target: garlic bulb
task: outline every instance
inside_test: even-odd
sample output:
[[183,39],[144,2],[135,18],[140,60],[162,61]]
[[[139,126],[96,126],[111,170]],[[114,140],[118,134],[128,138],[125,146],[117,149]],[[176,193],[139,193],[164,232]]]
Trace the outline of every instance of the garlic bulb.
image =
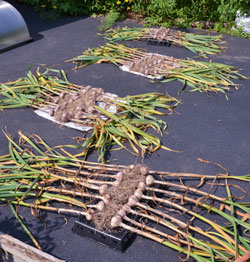
[[97,203],[96,208],[98,211],[103,211],[105,207],[105,205],[103,201],[101,201]]
[[66,93],[65,92],[61,92],[63,93],[60,93],[59,97],[63,99],[65,97]]
[[68,117],[67,113],[63,113],[61,119],[61,121],[65,123],[66,122],[68,121]]
[[111,223],[111,228],[114,228],[119,227],[122,221],[121,217],[117,215],[113,217],[112,216]]
[[148,172],[148,168],[144,166],[141,166],[140,169],[140,171],[142,175],[146,175]]
[[128,205],[132,207],[133,206],[137,205],[138,201],[137,197],[133,195],[129,198],[128,203]]
[[58,104],[59,100],[59,97],[57,97],[54,99],[54,103],[57,104]]
[[123,177],[123,171],[122,173],[121,171],[117,173],[116,176],[116,180],[120,182],[122,181]]
[[140,189],[136,189],[138,190],[135,190],[134,196],[139,200],[141,199],[143,195],[141,190]]
[[100,195],[104,195],[106,193],[108,186],[105,184],[99,186],[99,191]]
[[50,109],[49,111],[49,115],[52,116],[54,115],[54,109]]
[[146,189],[146,184],[143,182],[139,182],[138,186],[138,190],[139,188],[142,192],[143,191]]
[[126,213],[124,209],[120,209],[117,213],[117,215],[118,215],[122,218],[127,215],[126,214]]
[[105,198],[103,198],[103,201],[105,205],[108,205],[110,201],[109,199]]
[[113,186],[117,187],[118,186],[119,186],[121,182],[117,180],[113,182]]
[[146,185],[149,186],[153,185],[154,183],[154,179],[152,175],[148,175],[146,178]]
[[129,213],[131,209],[131,208],[128,204],[124,204],[122,208],[126,213]]
[[92,215],[88,213],[86,213],[85,216],[88,221],[92,220]]

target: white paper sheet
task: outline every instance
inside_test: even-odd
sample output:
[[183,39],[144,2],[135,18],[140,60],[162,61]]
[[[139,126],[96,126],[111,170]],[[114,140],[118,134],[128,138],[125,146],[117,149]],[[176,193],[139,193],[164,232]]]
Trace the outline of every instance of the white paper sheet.
[[123,66],[118,67],[123,71],[131,73],[145,77],[151,79],[160,80],[164,78],[164,76],[159,75],[155,76],[149,75],[145,75],[145,74],[133,71],[130,70],[128,66],[123,65]]

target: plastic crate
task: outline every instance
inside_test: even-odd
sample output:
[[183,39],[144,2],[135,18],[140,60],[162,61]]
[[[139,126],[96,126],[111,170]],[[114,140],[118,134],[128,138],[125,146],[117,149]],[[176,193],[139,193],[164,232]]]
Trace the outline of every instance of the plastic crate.
[[127,248],[133,241],[135,237],[135,234],[131,232],[126,230],[122,230],[121,232],[109,233],[104,232],[96,229],[94,225],[91,221],[86,220],[85,216],[81,216],[79,220],[80,221],[75,221],[74,226],[72,230],[75,233],[81,236],[86,237],[99,243],[119,251],[124,252]]
[[147,44],[156,45],[161,45],[170,47],[172,45],[172,41],[168,41],[164,40],[160,41],[156,39],[150,38],[149,38],[145,41],[147,41]]

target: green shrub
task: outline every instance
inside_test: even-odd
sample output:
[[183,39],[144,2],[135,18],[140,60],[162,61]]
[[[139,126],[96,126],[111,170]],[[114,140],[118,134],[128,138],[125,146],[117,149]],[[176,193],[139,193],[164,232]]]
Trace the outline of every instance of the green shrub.
[[46,0],[48,1],[42,0],[20,0],[18,1],[29,5],[34,6],[37,11],[49,10],[53,10],[63,15],[82,15],[94,13],[108,13],[111,9],[115,10],[120,13],[125,12],[131,9],[132,0],[121,0],[123,1],[115,0],[100,0],[102,1],[94,0]]
[[29,5],[34,6],[37,11],[47,11],[52,10],[60,14],[73,15],[84,15],[89,13],[89,11],[88,0],[47,0],[49,1],[41,0],[20,0],[18,1]]
[[120,15],[121,14],[117,11],[113,9],[111,9],[107,16],[101,21],[103,24],[103,25],[99,27],[100,32],[101,31],[105,31],[114,25],[114,24],[118,19],[119,21]]
[[[234,23],[238,9],[243,13],[250,15],[250,0],[98,0],[31,0],[19,0],[20,2],[34,6],[36,10],[46,14],[52,14],[50,16],[54,18],[60,15],[83,15],[98,14],[107,15],[104,21],[104,25],[100,28],[104,29],[113,25],[114,22],[131,14],[139,14],[144,17],[148,25],[157,25],[190,27],[195,21],[208,21],[216,23],[216,29],[229,31],[234,24]],[[202,24],[199,24],[200,28],[202,28]],[[225,24],[227,27],[225,30]]]

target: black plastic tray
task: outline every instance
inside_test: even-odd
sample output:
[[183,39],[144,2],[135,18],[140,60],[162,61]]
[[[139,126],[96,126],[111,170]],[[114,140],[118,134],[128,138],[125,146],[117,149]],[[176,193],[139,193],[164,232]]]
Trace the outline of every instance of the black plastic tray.
[[75,221],[74,226],[72,230],[75,233],[81,236],[86,237],[99,243],[119,251],[124,252],[127,248],[133,241],[135,237],[135,234],[131,232],[126,230],[121,230],[123,231],[110,234],[112,233],[107,233],[96,229],[94,225],[91,221],[86,220],[85,216],[81,216],[79,220],[80,221]]
[[162,45],[170,47],[172,45],[172,41],[168,41],[164,40],[160,41],[156,39],[150,38],[148,38],[147,40],[146,38],[147,44],[156,45]]

